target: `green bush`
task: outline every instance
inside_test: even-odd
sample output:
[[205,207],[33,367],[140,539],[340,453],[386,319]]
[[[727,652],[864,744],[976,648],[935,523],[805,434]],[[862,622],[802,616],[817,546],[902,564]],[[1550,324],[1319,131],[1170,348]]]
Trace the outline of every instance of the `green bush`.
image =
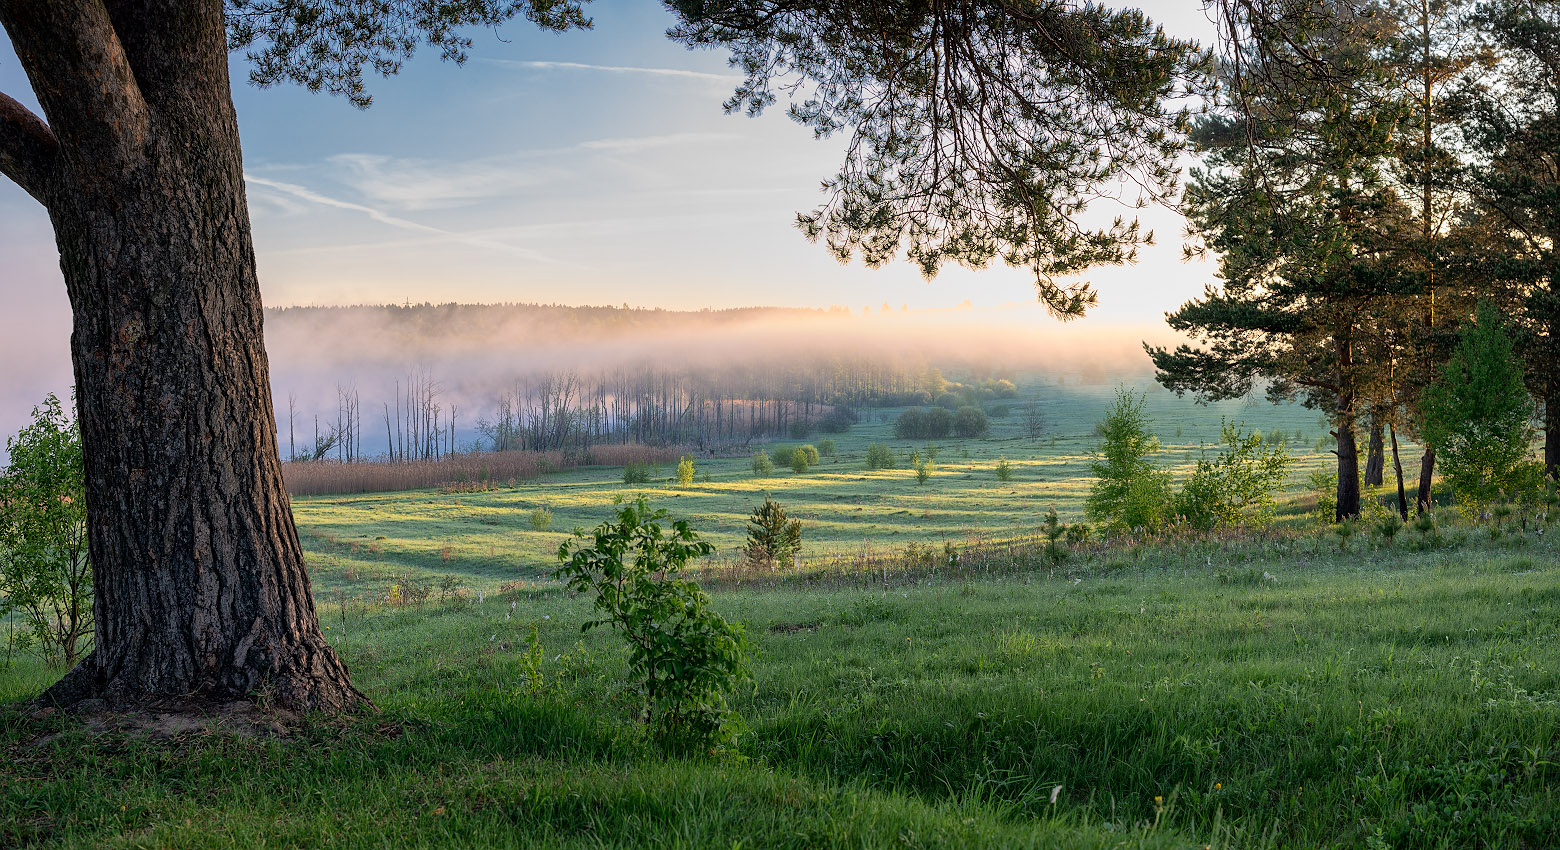
[[599,618],[585,622],[584,629],[607,625],[621,634],[630,646],[629,668],[644,698],[642,717],[660,743],[679,752],[705,749],[729,742],[734,716],[725,696],[742,682],[751,679],[744,627],[727,622],[710,608],[711,599],[697,584],[677,576],[690,560],[710,554],[715,547],[700,539],[686,521],[663,522],[669,517],[664,510],[651,511],[643,495],[590,532],[578,531],[557,550],[561,567],[554,573],[573,591],[591,594]]
[[982,436],[989,432],[989,421],[986,413],[976,406],[966,406],[958,409],[953,418],[952,428],[955,435],[960,437],[969,438]]
[[836,453],[836,443],[831,439],[823,439],[817,445],[816,450],[821,457],[834,457]]
[[817,465],[820,458],[820,451],[814,446],[809,444],[798,447],[798,450],[802,452],[805,456],[809,466]]
[[901,439],[926,439],[947,437],[953,430],[954,416],[948,410],[940,407],[930,408],[910,408],[901,413],[894,425],[894,435]]
[[1011,482],[1013,475],[1012,466],[1004,457],[1000,457],[995,469],[997,479],[1002,482]]
[[790,422],[787,427],[787,433],[793,439],[805,439],[811,435],[814,429],[813,422],[803,419],[798,419]]
[[650,463],[631,461],[625,464],[622,481],[626,484],[645,484],[651,480],[654,468]]
[[1117,529],[1157,529],[1167,521],[1171,500],[1169,475],[1155,467],[1148,458],[1160,449],[1160,442],[1150,431],[1144,408],[1144,396],[1121,387],[1117,392],[1117,399],[1097,428],[1101,441],[1096,448],[1090,466],[1096,478],[1086,502],[1086,514],[1089,519]]
[[546,531],[550,526],[553,518],[549,509],[545,507],[538,507],[530,512],[528,516],[529,523],[534,530],[541,531]]
[[676,472],[677,482],[679,486],[686,487],[691,485],[695,476],[695,464],[693,459],[688,456],[683,456],[679,461]]
[[888,445],[880,443],[873,443],[868,446],[866,452],[866,465],[868,469],[893,469],[895,465],[895,457],[893,451]]
[[1207,530],[1219,525],[1261,527],[1271,522],[1274,514],[1274,492],[1282,485],[1292,460],[1282,444],[1265,440],[1259,432],[1245,433],[1235,424],[1224,422],[1221,429],[1222,451],[1211,460],[1205,455],[1198,460],[1194,471],[1174,500],[1173,508],[1176,515],[1194,528]]
[[756,476],[763,477],[772,474],[774,467],[774,463],[767,453],[760,451],[753,454],[751,461],[751,467],[753,472]]
[[957,394],[950,392],[945,392],[937,397],[935,403],[936,407],[950,411],[956,410],[963,405],[963,399]]
[[23,625],[19,635],[7,630],[8,640],[21,649],[36,648],[49,662],[72,666],[88,649],[93,636],[92,571],[88,549],[83,453],[78,425],[53,394],[31,412],[32,423],[6,442],[10,460],[0,473],[0,614],[8,618],[18,614]]
[[788,445],[778,445],[770,447],[770,454],[772,462],[776,466],[787,466],[791,463],[791,458],[797,448],[796,446],[787,444]]
[[930,460],[919,460],[914,465],[915,475],[918,485],[924,485],[930,477],[933,467]]
[[795,567],[795,559],[801,546],[801,521],[789,519],[783,507],[766,495],[764,503],[754,510],[747,523],[748,541],[743,550],[744,557],[753,565],[789,569]]
[[809,454],[803,447],[798,447],[793,451],[789,461],[790,468],[796,473],[803,473],[807,471],[810,465],[809,460]]

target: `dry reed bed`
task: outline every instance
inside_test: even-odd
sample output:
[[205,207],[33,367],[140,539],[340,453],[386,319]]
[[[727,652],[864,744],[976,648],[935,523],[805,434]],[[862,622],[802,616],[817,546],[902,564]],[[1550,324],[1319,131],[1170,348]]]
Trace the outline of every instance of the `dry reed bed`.
[[628,463],[671,464],[692,450],[681,447],[660,447],[637,444],[617,444],[562,451],[533,451],[475,452],[449,455],[436,459],[401,462],[379,461],[344,463],[329,460],[288,462],[283,464],[284,479],[289,492],[295,496],[388,492],[441,487],[454,487],[458,489],[484,489],[512,481],[533,479],[547,473],[584,466],[622,466]]

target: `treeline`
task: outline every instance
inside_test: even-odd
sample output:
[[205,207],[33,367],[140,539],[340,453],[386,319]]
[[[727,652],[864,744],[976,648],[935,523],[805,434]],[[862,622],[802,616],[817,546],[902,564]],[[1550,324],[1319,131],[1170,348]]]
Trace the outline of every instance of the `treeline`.
[[1197,246],[1219,256],[1221,283],[1168,317],[1171,326],[1198,341],[1172,350],[1149,347],[1163,385],[1208,399],[1235,398],[1263,386],[1274,400],[1298,398],[1328,415],[1337,443],[1337,520],[1358,516],[1362,505],[1357,442],[1368,439],[1364,482],[1381,484],[1388,451],[1402,507],[1411,504],[1398,451],[1399,431],[1426,444],[1413,503],[1427,511],[1439,447],[1426,432],[1424,393],[1446,371],[1450,353],[1482,300],[1490,303],[1507,327],[1527,388],[1543,411],[1545,468],[1552,478],[1560,471],[1560,170],[1560,12],[1560,5],[1512,0],[1324,1],[1316,3],[1224,4],[1231,41],[1215,70],[1219,87],[1208,114],[1191,128],[1203,165],[1188,185],[1184,205]]
[[[427,371],[415,370],[393,383],[392,397],[370,406],[367,423],[360,391],[353,385],[338,385],[336,410],[304,420],[301,445],[296,398],[289,396],[287,420],[282,426],[290,457],[295,461],[376,462],[421,462],[470,451],[567,451],[612,444],[681,445],[703,450],[776,437],[803,438],[817,431],[837,434],[851,427],[861,408],[929,404],[936,398],[950,399],[950,387],[963,392],[957,398],[1011,396],[1012,382],[989,377],[968,387],[948,382],[935,367],[912,368],[866,358],[836,357],[800,358],[796,362],[704,367],[624,367],[587,373],[573,371],[541,372],[514,379],[473,417],[454,403],[445,383]],[[382,434],[385,451],[366,453],[362,445],[371,428]]]

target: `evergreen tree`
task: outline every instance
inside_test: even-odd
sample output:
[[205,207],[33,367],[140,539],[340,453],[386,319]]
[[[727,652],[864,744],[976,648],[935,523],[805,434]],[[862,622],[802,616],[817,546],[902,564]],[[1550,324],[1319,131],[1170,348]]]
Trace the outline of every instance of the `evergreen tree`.
[[1510,317],[1514,346],[1525,367],[1527,386],[1543,405],[1545,471],[1552,477],[1560,477],[1560,173],[1555,168],[1560,159],[1560,5],[1519,0],[1493,0],[1480,6],[1475,19],[1485,34],[1486,46],[1502,58],[1495,73],[1478,80],[1465,91],[1468,113],[1464,133],[1477,158],[1469,177],[1478,204],[1468,215],[1501,242],[1499,250],[1483,252],[1481,258],[1491,270],[1489,294],[1502,299],[1502,310]]
[[800,521],[789,518],[784,508],[766,495],[765,502],[754,510],[747,523],[748,540],[743,550],[744,555],[751,563],[789,569],[795,566],[795,559],[800,550],[802,526]]
[[1480,303],[1476,320],[1464,330],[1459,344],[1435,381],[1425,388],[1420,404],[1425,438],[1441,455],[1444,472],[1461,506],[1473,511],[1495,500],[1502,491],[1511,496],[1521,484],[1533,440],[1531,421],[1535,404],[1526,389],[1521,365],[1514,356],[1513,347],[1494,304],[1487,300]]
[[1090,467],[1095,479],[1085,505],[1086,515],[1090,520],[1121,529],[1158,528],[1166,521],[1170,504],[1169,475],[1155,467],[1149,458],[1160,450],[1160,441],[1152,434],[1144,408],[1145,396],[1119,387],[1115,402],[1099,425],[1100,442],[1094,452]]
[[[1360,482],[1356,442],[1357,420],[1370,401],[1390,332],[1389,316],[1393,300],[1416,290],[1417,280],[1402,273],[1395,256],[1411,220],[1384,171],[1396,131],[1407,112],[1379,55],[1391,32],[1386,21],[1342,3],[1329,3],[1327,18],[1297,22],[1285,43],[1243,47],[1246,77],[1227,77],[1215,112],[1199,124],[1193,138],[1204,153],[1205,169],[1194,172],[1185,201],[1190,227],[1205,249],[1218,253],[1221,284],[1168,316],[1169,325],[1199,341],[1170,350],[1148,347],[1161,383],[1178,393],[1191,392],[1205,400],[1241,397],[1262,385],[1274,402],[1296,398],[1325,412],[1334,427],[1338,474],[1336,518],[1341,521],[1360,512]],[[1325,59],[1322,73],[1311,65]]]

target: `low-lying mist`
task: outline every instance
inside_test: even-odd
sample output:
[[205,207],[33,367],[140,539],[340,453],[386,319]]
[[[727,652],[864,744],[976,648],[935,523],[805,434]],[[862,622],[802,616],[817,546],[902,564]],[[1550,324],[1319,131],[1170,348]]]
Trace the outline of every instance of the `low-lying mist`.
[[[755,373],[778,369],[823,371],[844,360],[912,372],[935,366],[952,379],[1037,373],[1105,383],[1151,373],[1141,341],[1170,337],[1163,328],[1097,326],[1086,321],[1062,324],[1030,306],[914,311],[884,307],[868,311],[755,308],[701,311],[538,305],[443,305],[284,308],[267,313],[267,339],[282,453],[313,443],[316,414],[323,434],[337,421],[343,391],[356,394],[361,422],[361,452],[369,457],[386,449],[385,407],[394,422],[398,393],[403,399],[410,383],[434,384],[444,423],[455,409],[455,446],[464,450],[477,438],[477,420],[494,418],[505,395],[521,395],[548,376],[572,373],[587,382],[597,374],[648,369],[710,376],[739,369]],[[289,434],[289,401],[295,417]]]

